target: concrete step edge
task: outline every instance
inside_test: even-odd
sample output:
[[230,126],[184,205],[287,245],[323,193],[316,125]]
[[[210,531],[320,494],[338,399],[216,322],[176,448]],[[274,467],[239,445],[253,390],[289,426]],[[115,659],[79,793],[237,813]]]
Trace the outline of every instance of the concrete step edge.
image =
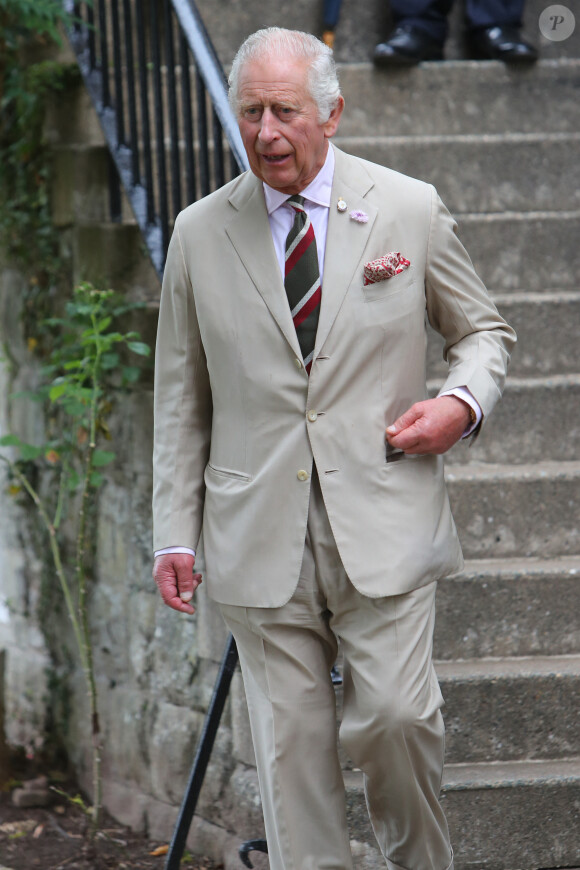
[[436,660],[435,666],[438,677],[441,681],[459,681],[463,682],[511,680],[518,678],[553,677],[580,677],[580,654],[570,654],[551,656],[493,657],[474,659]]
[[[486,61],[470,59],[446,59],[444,65],[440,62],[423,62],[411,69],[403,68],[391,71],[391,74],[412,74],[416,76],[422,76],[431,81],[433,77],[433,71],[440,75],[446,76],[450,73],[454,74],[458,71],[462,74],[472,72],[479,77],[483,68],[488,77],[498,78],[504,81],[511,81],[508,70],[494,61]],[[538,59],[534,66],[534,71],[547,72],[551,71],[560,72],[564,69],[580,72],[580,58],[570,57],[562,57],[554,59]],[[350,62],[340,61],[336,64],[340,80],[340,72],[369,73],[379,76],[385,76],[384,71],[378,70],[371,61],[362,61]],[[174,74],[181,74],[182,65],[177,61],[173,67]],[[161,64],[159,68],[162,75],[168,75],[168,64]],[[196,74],[195,64],[189,66],[190,73]],[[121,66],[123,73],[127,74],[127,66]]]
[[505,210],[500,212],[462,212],[460,217],[461,223],[471,223],[484,221],[488,223],[495,222],[527,222],[543,220],[580,220],[580,210],[549,210],[512,211]]
[[[508,376],[505,386],[505,393],[512,389],[529,390],[552,389],[556,387],[572,387],[580,385],[580,373],[568,373],[562,374],[523,377],[517,376]],[[438,391],[442,384],[442,378],[430,378],[427,382],[428,390],[431,396]]]
[[[442,787],[442,792],[536,786],[559,787],[571,784],[580,785],[580,758],[575,757],[564,759],[507,761],[472,762],[445,764]],[[344,770],[343,775],[346,788],[353,790],[363,790],[363,775],[361,770]]]
[[540,463],[527,463],[519,465],[512,465],[484,463],[474,463],[464,466],[460,465],[448,466],[446,470],[446,480],[453,483],[497,481],[514,482],[563,478],[574,479],[580,478],[580,461],[575,460],[571,461],[544,461]]
[[[493,212],[463,212],[460,216],[461,223],[476,223],[483,220],[487,223],[505,221],[511,222],[518,221],[528,222],[540,220],[580,220],[580,210],[565,211],[527,211],[515,212],[511,211]],[[86,226],[105,227],[120,225],[109,221],[86,222]],[[556,288],[547,287],[545,291],[535,293],[536,296],[551,293],[566,293],[575,291],[560,291]],[[526,290],[520,288],[512,292],[526,295]],[[85,225],[80,219],[77,224],[81,226]],[[511,291],[505,293],[505,295],[511,295]],[[532,295],[532,291],[527,295]]]
[[580,386],[580,373],[568,373],[564,374],[545,375],[538,377],[530,377],[508,376],[505,388],[507,392],[511,389],[531,390],[529,389],[552,389],[555,387],[569,387]]
[[506,787],[537,786],[561,786],[569,784],[580,784],[580,758],[568,758],[570,759],[544,760],[503,761],[471,763],[458,763],[446,765],[444,770],[443,791]]
[[490,295],[497,304],[502,306],[520,304],[538,305],[580,302],[580,291],[551,289],[544,292],[530,291],[520,290],[511,292],[501,291],[498,292],[490,291]]
[[514,579],[523,580],[522,574],[527,575],[550,577],[563,572],[580,575],[580,554],[544,559],[537,557],[510,557],[498,559],[471,559],[465,561],[464,570],[460,573],[448,577],[444,582],[469,579],[475,580],[484,577],[500,576],[504,579]]
[[[486,75],[494,75],[507,81],[512,79],[510,72],[495,62],[483,62],[479,60],[459,59],[447,59],[443,65],[439,62],[424,63],[410,70],[415,75],[421,75],[432,82],[433,70],[438,70],[442,75],[458,69],[462,74],[471,71],[479,75],[483,69]],[[555,59],[538,59],[535,65],[535,70],[544,71],[552,70],[558,72],[565,68],[580,72],[580,58],[563,57]],[[373,72],[378,75],[385,75],[377,71],[372,62],[358,61],[360,62],[346,63],[342,61],[336,64],[340,76],[341,71],[365,72]],[[397,70],[402,73],[409,70]]]
[[541,574],[563,570],[569,570],[574,573],[580,570],[580,554],[569,554],[551,558],[533,557],[513,557],[478,559],[466,559],[464,570],[459,574],[451,575],[449,580],[467,575],[480,576],[484,574],[501,574],[518,575],[522,572]]
[[554,132],[512,133],[497,133],[455,134],[446,135],[442,134],[392,135],[381,134],[362,136],[337,134],[335,140],[337,144],[346,143],[351,146],[388,142],[389,146],[408,146],[416,143],[421,145],[454,144],[510,145],[533,144],[548,142],[580,143],[580,132]]

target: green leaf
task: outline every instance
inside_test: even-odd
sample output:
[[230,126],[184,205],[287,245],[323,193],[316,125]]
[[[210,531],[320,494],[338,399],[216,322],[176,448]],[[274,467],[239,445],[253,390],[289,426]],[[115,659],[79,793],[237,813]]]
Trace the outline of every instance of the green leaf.
[[102,467],[112,462],[115,458],[116,454],[113,452],[101,450],[95,450],[93,454],[92,460],[94,467]]
[[20,446],[20,450],[22,459],[26,461],[30,461],[36,459],[43,453],[44,449],[43,447],[36,447],[32,445],[22,443]]
[[134,383],[138,381],[141,373],[141,371],[138,367],[132,366],[125,366],[122,370],[122,375],[123,383]]
[[66,413],[73,417],[84,418],[87,412],[88,401],[84,402],[84,403],[74,398],[66,398],[63,402],[63,407]]
[[7,435],[0,438],[0,446],[14,446],[19,447],[23,444],[18,436],[12,435]]
[[135,353],[142,356],[149,356],[150,352],[150,348],[146,343],[137,341],[131,341],[127,343],[128,348]]
[[101,359],[101,365],[103,369],[108,370],[115,368],[119,363],[119,354],[115,353],[104,353]]
[[80,477],[77,471],[71,470],[68,479],[67,483],[67,487],[69,491],[74,491],[78,486],[80,482]]
[[89,479],[90,485],[97,488],[103,484],[104,480],[103,475],[98,472],[92,472]]
[[68,386],[66,383],[59,383],[52,386],[49,392],[49,397],[50,401],[54,402],[58,400],[61,396],[67,392]]
[[100,333],[104,332],[106,328],[111,324],[112,318],[111,316],[107,316],[97,323],[96,330]]

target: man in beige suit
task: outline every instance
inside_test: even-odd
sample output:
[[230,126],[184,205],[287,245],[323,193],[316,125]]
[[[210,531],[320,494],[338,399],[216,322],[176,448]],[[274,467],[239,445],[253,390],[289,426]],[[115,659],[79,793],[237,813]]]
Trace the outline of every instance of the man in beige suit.
[[[447,826],[438,800],[443,761],[442,699],[431,661],[436,580],[462,568],[462,558],[444,484],[442,452],[481,425],[500,396],[514,334],[495,309],[455,234],[455,225],[431,186],[345,154],[329,144],[344,110],[330,50],[309,35],[269,28],[247,39],[234,61],[229,89],[252,170],[184,211],[177,219],[164,276],[157,347],[154,512],[156,561],[153,573],[166,605],[193,614],[192,596],[202,577],[193,566],[201,532],[209,593],[219,604],[238,645],[256,754],[272,870],[347,870],[352,867],[342,779],[337,750],[335,701],[329,673],[340,643],[344,659],[344,708],[340,736],[354,764],[363,770],[369,814],[379,844],[390,870],[444,870],[453,864]],[[318,276],[304,297],[316,321],[309,348],[287,282],[296,240],[310,239],[303,251]],[[444,336],[449,375],[437,399],[425,398],[426,320]]]

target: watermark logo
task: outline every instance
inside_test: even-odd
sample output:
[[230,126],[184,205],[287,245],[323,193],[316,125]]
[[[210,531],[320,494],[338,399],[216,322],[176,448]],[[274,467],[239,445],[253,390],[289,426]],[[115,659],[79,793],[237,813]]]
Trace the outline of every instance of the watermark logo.
[[557,42],[565,40],[571,36],[575,28],[575,17],[571,10],[567,7],[562,5],[551,5],[544,10],[539,17],[539,28],[543,36],[549,40]]

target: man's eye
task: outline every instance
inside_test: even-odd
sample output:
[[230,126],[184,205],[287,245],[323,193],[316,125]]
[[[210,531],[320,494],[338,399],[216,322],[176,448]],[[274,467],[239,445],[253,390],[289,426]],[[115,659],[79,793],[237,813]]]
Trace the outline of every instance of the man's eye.
[[246,118],[250,119],[254,119],[260,116],[260,110],[256,107],[250,107],[245,109],[243,113]]

